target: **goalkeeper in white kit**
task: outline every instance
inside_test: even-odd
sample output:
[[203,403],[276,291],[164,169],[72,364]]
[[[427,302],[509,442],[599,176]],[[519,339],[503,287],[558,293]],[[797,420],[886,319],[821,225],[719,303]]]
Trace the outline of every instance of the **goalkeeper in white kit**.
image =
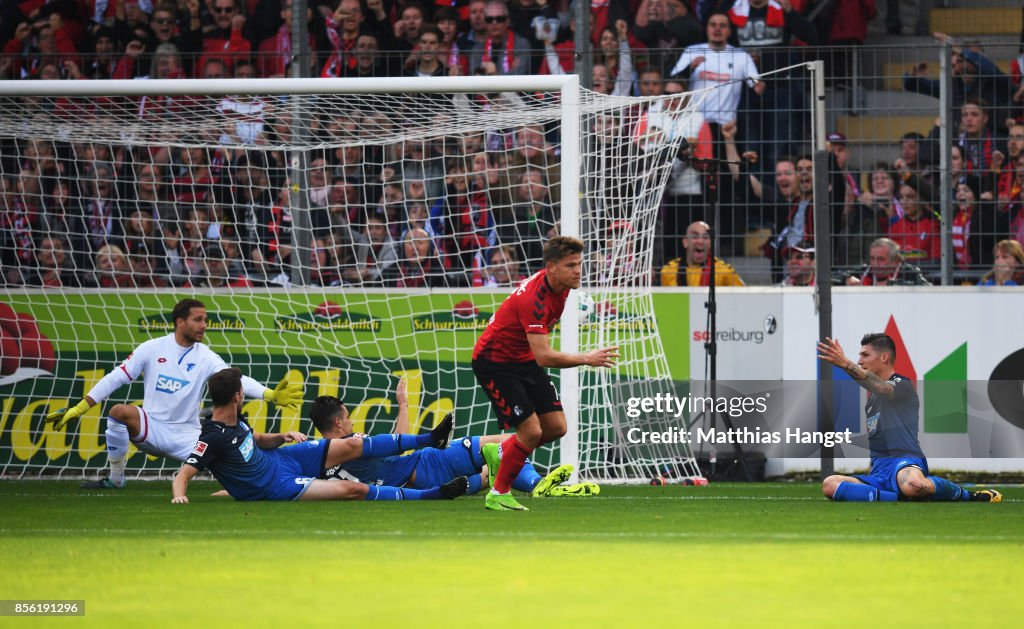
[[[144,378],[143,406],[117,404],[110,409],[105,433],[110,473],[108,477],[84,483],[82,488],[103,489],[124,487],[126,462],[130,440],[140,451],[184,462],[194,448],[200,432],[199,412],[206,383],[210,376],[229,367],[223,359],[201,342],[207,326],[206,306],[197,299],[182,299],[172,310],[174,333],[144,342],[116,368],[99,381],[78,405],[49,414],[46,419],[59,429],[87,412],[92,406],[105,400],[119,388],[136,380],[141,374]],[[273,389],[265,387],[251,378],[243,376],[244,396],[268,400],[279,407],[294,407],[302,403],[303,386],[282,381]]]

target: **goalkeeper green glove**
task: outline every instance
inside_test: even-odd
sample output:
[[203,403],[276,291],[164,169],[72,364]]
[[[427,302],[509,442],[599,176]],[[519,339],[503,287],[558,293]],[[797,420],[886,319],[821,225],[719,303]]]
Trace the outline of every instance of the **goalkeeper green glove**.
[[303,402],[304,388],[303,384],[291,384],[286,378],[281,380],[273,390],[266,388],[264,395],[264,399],[275,404],[277,407],[296,408]]
[[87,400],[82,400],[76,405],[70,408],[62,408],[47,415],[45,421],[49,423],[52,422],[55,430],[59,430],[72,421],[79,418],[87,412],[91,407]]

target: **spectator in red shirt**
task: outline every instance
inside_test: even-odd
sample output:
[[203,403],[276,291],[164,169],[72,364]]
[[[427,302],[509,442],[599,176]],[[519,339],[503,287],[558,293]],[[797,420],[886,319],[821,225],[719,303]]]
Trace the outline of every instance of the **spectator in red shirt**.
[[354,70],[356,66],[356,58],[353,54],[358,38],[362,30],[365,19],[360,0],[340,0],[336,9],[330,16],[325,16],[327,36],[333,51],[321,71],[321,77],[334,77],[343,76],[348,71]]
[[833,86],[843,88],[851,87],[853,53],[850,47],[863,45],[867,34],[867,23],[877,15],[876,0],[837,0],[832,6],[831,27],[828,43],[838,47],[830,51],[831,67],[827,76],[833,77]]
[[27,22],[19,24],[12,39],[4,46],[2,54],[5,59],[10,58],[10,65],[6,74],[11,79],[40,78],[40,71],[46,65],[54,65],[60,72],[64,69],[66,61],[73,60],[77,55],[77,50],[72,42],[65,36],[58,38],[58,34],[64,34],[60,28],[61,20],[59,14],[51,14],[49,21],[41,21],[32,26]]
[[903,214],[889,225],[888,236],[897,243],[904,258],[919,266],[937,263],[941,252],[940,220],[932,208],[930,199],[922,199],[919,191],[906,182],[900,184],[898,198]]
[[207,60],[211,58],[217,58],[223,61],[229,74],[233,72],[234,63],[238,60],[248,57],[252,49],[252,45],[243,35],[243,31],[246,21],[246,17],[242,12],[238,4],[238,0],[213,0],[211,7],[215,27],[203,35],[202,54],[196,68],[197,76],[200,76]]
[[[293,43],[291,39],[291,31],[292,9],[290,0],[282,0],[280,15],[283,22],[276,34],[265,39],[258,47],[258,66],[262,77],[284,77],[288,69],[293,52]],[[312,58],[317,50],[312,11],[307,11],[307,21],[310,25],[309,30],[309,46]],[[216,0],[221,3],[229,0]],[[312,64],[316,59],[311,59]]]

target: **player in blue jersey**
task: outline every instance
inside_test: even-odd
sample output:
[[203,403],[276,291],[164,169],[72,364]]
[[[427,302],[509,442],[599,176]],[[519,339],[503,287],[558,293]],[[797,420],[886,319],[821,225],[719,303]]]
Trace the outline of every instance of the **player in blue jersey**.
[[871,464],[870,474],[853,476],[831,475],[823,481],[822,491],[827,498],[837,501],[881,501],[916,500],[1001,502],[1002,495],[993,489],[971,492],[941,477],[929,475],[927,460],[918,442],[918,424],[920,400],[912,381],[895,371],[896,349],[893,339],[884,333],[868,333],[862,339],[857,363],[846,357],[838,341],[828,338],[818,343],[819,359],[844,369],[869,394],[865,407]]
[[[441,487],[436,486],[425,490],[401,489],[391,486],[372,486],[348,481],[334,482],[317,479],[324,470],[362,457],[372,458],[396,455],[407,449],[446,447],[452,428],[450,415],[427,435],[387,435],[339,440],[306,440],[305,435],[295,432],[276,434],[255,433],[238,414],[242,401],[242,375],[238,369],[230,368],[214,374],[207,382],[214,405],[212,420],[205,424],[190,456],[185,460],[172,484],[173,504],[189,503],[186,494],[188,482],[200,471],[208,468],[231,496],[239,500],[399,500],[453,498],[466,492],[466,477],[459,477]],[[295,441],[298,445],[277,449],[285,443]]]
[[[323,478],[344,479],[366,483],[423,488],[442,484],[460,476],[468,476],[468,493],[474,493],[484,488],[487,480],[486,465],[481,449],[483,445],[500,442],[505,436],[492,435],[455,440],[444,450],[420,450],[407,455],[370,459],[358,459],[327,469]],[[571,475],[573,467],[569,465],[559,466],[545,477],[541,477],[531,463],[527,462],[514,480],[513,487],[536,497],[551,496],[588,496],[597,494],[594,483],[562,485]],[[337,397],[321,396],[314,401],[309,416],[320,433],[324,438],[341,439],[355,435],[347,409]],[[408,401],[404,391],[404,382],[400,381],[396,394],[398,409],[395,431],[400,434],[408,431]]]

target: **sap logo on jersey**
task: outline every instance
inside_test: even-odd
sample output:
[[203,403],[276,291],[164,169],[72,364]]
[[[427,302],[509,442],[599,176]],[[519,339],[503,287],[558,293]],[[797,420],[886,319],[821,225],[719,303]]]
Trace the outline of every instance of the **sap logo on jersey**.
[[156,384],[156,391],[171,394],[177,392],[190,383],[189,381],[175,378],[161,374],[158,376]]
[[254,449],[254,441],[251,433],[248,433],[243,443],[239,447],[239,451],[244,461],[248,462],[252,456]]

